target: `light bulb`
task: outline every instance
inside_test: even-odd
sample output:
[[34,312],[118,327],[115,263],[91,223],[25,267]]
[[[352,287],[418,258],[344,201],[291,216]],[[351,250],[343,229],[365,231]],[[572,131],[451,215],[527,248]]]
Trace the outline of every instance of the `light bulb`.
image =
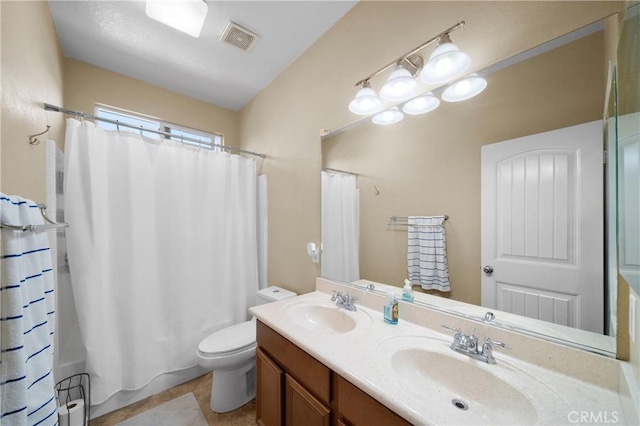
[[456,102],[469,99],[481,93],[487,86],[487,81],[483,78],[474,73],[465,78],[454,83],[447,87],[442,94],[442,100],[449,102]]
[[362,110],[366,110],[368,111],[372,109],[373,107],[374,102],[369,98],[363,98],[360,103],[360,107]]
[[447,35],[443,37],[438,46],[430,56],[429,60],[420,73],[420,77],[425,83],[436,84],[447,82],[459,76],[465,72],[470,65],[470,59],[468,55],[460,50],[457,46],[452,43]]
[[404,104],[402,109],[404,113],[411,115],[417,115],[426,113],[431,111],[437,108],[440,104],[440,100],[431,93],[417,97],[412,99]]
[[389,109],[379,113],[374,116],[372,121],[376,124],[383,125],[389,125],[397,123],[403,120],[404,115],[397,107],[393,107]]
[[461,81],[455,85],[455,89],[456,93],[460,95],[464,95],[468,93],[471,88],[471,84],[472,83],[467,80],[463,80]]
[[446,57],[437,61],[436,66],[436,72],[442,76],[449,74],[453,70],[454,66],[454,64],[450,57]]
[[381,97],[386,100],[396,102],[405,100],[411,97],[419,85],[407,69],[400,65],[399,64],[390,75],[387,81],[380,91]]
[[423,109],[427,104],[427,100],[422,97],[418,98],[414,101],[414,106],[418,109]]
[[382,102],[378,98],[374,90],[370,86],[368,82],[365,82],[349,105],[349,109],[354,113],[360,115],[369,115],[377,112],[383,107]]

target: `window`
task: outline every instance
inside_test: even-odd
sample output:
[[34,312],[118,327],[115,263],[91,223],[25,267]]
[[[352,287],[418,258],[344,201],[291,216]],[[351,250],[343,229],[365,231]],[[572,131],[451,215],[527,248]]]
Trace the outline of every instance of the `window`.
[[[114,108],[102,106],[96,106],[95,117],[118,122],[124,125],[120,127],[116,124],[104,121],[96,120],[96,125],[101,128],[108,130],[115,130],[128,131],[136,133],[142,133],[143,136],[155,139],[169,139],[189,145],[215,150],[221,150],[216,145],[223,145],[223,136],[220,134],[211,133],[198,130],[165,122],[161,120]],[[172,136],[155,133],[155,131],[161,131]],[[144,130],[153,130],[151,132]]]

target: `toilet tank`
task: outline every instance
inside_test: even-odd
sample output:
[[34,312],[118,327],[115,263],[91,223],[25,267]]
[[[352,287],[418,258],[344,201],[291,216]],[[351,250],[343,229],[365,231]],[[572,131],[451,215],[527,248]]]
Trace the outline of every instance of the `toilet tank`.
[[256,305],[259,305],[293,297],[297,296],[297,294],[293,292],[286,289],[275,286],[271,286],[266,288],[259,290],[256,297]]

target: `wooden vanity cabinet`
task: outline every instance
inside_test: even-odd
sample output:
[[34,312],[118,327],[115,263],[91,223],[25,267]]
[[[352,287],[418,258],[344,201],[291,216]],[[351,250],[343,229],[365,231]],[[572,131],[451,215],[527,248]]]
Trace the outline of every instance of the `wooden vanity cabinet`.
[[390,426],[411,424],[356,387],[266,325],[257,321],[257,341],[258,345],[256,361],[257,383],[256,398],[257,424],[261,426],[367,426],[375,424]]

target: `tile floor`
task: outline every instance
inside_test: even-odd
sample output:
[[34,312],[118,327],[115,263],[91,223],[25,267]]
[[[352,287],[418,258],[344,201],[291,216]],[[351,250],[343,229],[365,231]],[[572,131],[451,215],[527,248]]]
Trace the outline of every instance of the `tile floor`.
[[209,407],[211,388],[212,373],[207,374],[192,380],[128,406],[116,411],[112,412],[90,421],[89,426],[113,426],[120,422],[149,410],[192,391],[209,426],[250,426],[256,425],[255,400],[231,412],[220,414],[211,411]]

